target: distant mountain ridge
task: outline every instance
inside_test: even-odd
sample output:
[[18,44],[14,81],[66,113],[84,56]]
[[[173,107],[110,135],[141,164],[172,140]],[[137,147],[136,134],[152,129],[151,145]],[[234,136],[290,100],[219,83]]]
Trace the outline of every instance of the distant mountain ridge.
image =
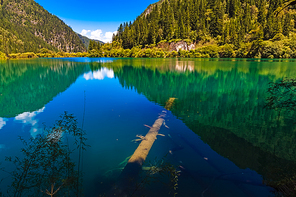
[[0,51],[7,53],[29,52],[37,52],[42,48],[46,48],[54,51],[75,52],[80,52],[87,51],[83,43],[72,29],[56,16],[51,14],[33,0],[0,0]]
[[77,34],[82,41],[85,47],[88,49],[90,41],[91,40],[95,41],[96,42],[100,42],[98,43],[103,44],[105,43],[99,40],[91,39],[89,39],[89,38],[78,33]]

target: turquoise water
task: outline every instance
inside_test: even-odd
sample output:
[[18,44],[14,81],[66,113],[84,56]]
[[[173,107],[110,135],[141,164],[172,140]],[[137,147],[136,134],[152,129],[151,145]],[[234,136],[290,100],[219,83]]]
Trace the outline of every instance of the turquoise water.
[[[82,193],[86,196],[110,195],[114,191],[127,160],[140,144],[133,142],[137,135],[145,136],[149,129],[146,125],[151,126],[161,113],[169,98],[176,98],[175,102],[165,118],[165,123],[158,132],[165,136],[158,136],[149,153],[144,166],[158,166],[164,162],[178,172],[177,189],[169,187],[170,179],[162,177],[162,172],[146,174],[144,169],[140,174],[135,187],[129,190],[128,196],[173,196],[175,192],[179,196],[274,196],[272,186],[294,177],[296,157],[295,128],[293,121],[294,112],[283,111],[280,115],[277,111],[264,108],[266,101],[269,83],[296,76],[295,63],[291,61],[268,61],[224,59],[133,59],[100,58],[67,58],[63,59],[43,59],[0,62],[0,149],[2,165],[6,170],[0,173],[2,194],[7,195],[7,189],[12,183],[12,175],[6,172],[13,172],[16,167],[9,162],[4,161],[6,156],[18,156],[23,159],[21,150],[24,146],[18,138],[22,136],[25,140],[35,139],[44,132],[44,125],[52,126],[66,110],[77,118],[77,125],[85,131],[88,146],[79,158],[77,151],[70,156],[77,165],[78,158],[82,159],[81,171],[83,172]],[[65,196],[63,189],[56,195]],[[40,191],[39,196],[46,195]],[[69,139],[64,135],[63,140]],[[27,196],[23,192],[21,196]]]

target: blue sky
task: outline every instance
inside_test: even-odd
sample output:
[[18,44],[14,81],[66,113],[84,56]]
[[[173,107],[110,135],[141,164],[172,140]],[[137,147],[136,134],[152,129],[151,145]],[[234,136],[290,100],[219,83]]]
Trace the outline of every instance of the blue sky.
[[111,40],[113,32],[115,32],[120,24],[121,23],[129,21],[133,21],[138,16],[146,9],[148,5],[157,2],[157,0],[129,0],[125,1],[113,0],[86,0],[82,1],[72,0],[34,0],[51,13],[57,16],[63,20],[67,25],[71,26],[73,30],[79,33],[82,33],[89,38],[98,39],[106,42]]

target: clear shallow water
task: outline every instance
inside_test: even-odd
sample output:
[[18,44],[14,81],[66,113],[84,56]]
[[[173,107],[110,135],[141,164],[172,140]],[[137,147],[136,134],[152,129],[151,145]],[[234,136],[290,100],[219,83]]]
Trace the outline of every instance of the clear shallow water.
[[[116,183],[124,164],[120,165],[126,158],[132,155],[139,143],[130,142],[138,135],[145,135],[150,129],[143,125],[152,125],[163,109],[167,100],[172,97],[178,98],[165,119],[165,123],[169,128],[162,126],[159,133],[166,135],[158,137],[149,153],[146,166],[162,160],[175,166],[180,172],[177,192],[179,196],[272,196],[271,188],[262,184],[263,180],[271,180],[276,183],[294,175],[295,157],[295,126],[291,118],[295,113],[282,113],[279,117],[278,112],[264,108],[268,84],[287,77],[294,77],[296,74],[294,62],[222,59],[222,61],[213,59],[156,59],[68,58],[64,59],[47,59],[1,62],[0,69],[0,145],[1,161],[7,156],[19,156],[22,145],[17,136],[22,136],[26,139],[37,136],[43,132],[43,123],[50,126],[65,111],[74,114],[86,132],[90,147],[83,153],[83,189],[85,196],[107,195]],[[137,195],[156,196],[173,196],[169,189],[158,182],[153,181],[143,185]],[[2,172],[1,190],[5,195],[6,187],[10,182],[10,176]],[[3,161],[3,165],[8,170],[14,170],[12,166]],[[78,158],[74,153],[73,160]]]

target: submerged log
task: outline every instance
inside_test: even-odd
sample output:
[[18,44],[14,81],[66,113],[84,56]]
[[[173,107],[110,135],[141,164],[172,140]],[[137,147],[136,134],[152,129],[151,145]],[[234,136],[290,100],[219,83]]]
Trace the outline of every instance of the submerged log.
[[123,170],[119,178],[118,184],[114,187],[115,191],[110,195],[115,196],[125,196],[129,195],[135,191],[137,186],[136,186],[139,174],[142,168],[142,166],[147,157],[150,150],[157,137],[159,131],[164,122],[164,118],[166,117],[167,111],[168,110],[170,110],[174,102],[175,98],[170,98],[166,103],[165,110],[162,111],[162,112],[142,141],[129,160],[127,164]]

